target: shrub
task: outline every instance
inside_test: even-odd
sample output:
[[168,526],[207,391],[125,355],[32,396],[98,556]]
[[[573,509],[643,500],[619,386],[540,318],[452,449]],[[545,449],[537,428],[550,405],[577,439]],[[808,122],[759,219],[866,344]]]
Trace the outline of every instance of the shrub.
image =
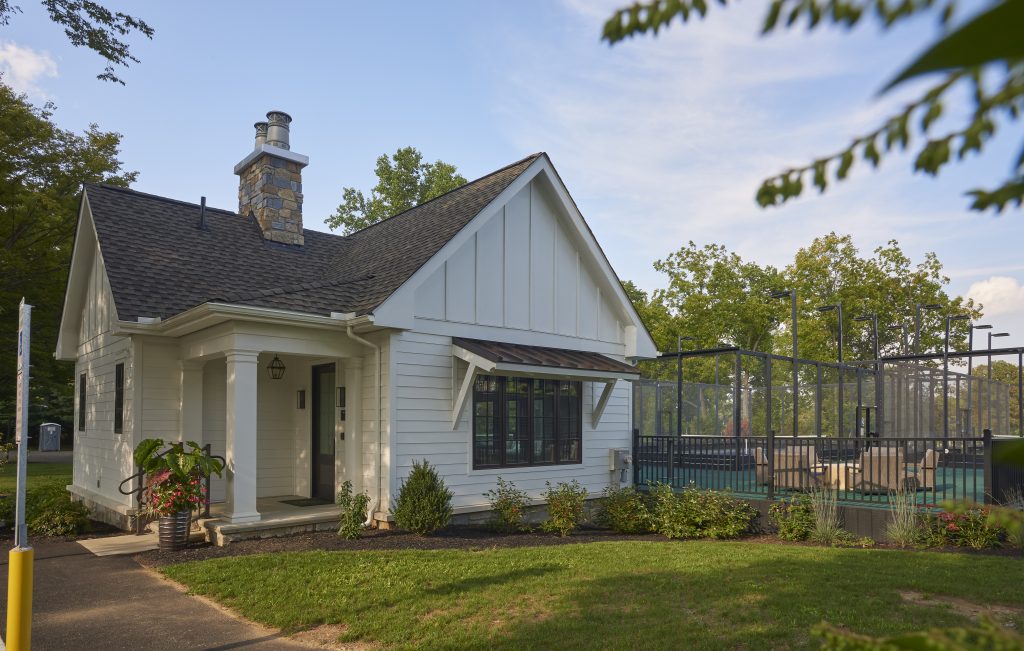
[[628,534],[648,533],[654,530],[654,524],[651,511],[646,496],[631,486],[619,489],[610,487],[606,490],[598,516],[598,523],[619,533]]
[[30,533],[46,536],[66,536],[84,533],[91,529],[90,512],[82,503],[72,501],[65,487],[58,482],[35,487],[26,494],[26,521]]
[[957,511],[944,511],[927,518],[925,542],[928,546],[944,546],[967,547],[980,550],[997,547],[1005,532],[1002,528],[990,521],[990,508],[981,506],[973,506]]
[[453,495],[432,466],[424,459],[420,462],[414,462],[412,470],[401,486],[392,513],[397,525],[401,528],[419,535],[428,535],[448,525],[452,516],[451,500]]
[[499,476],[497,480],[497,487],[485,493],[491,505],[491,515],[488,525],[496,531],[511,533],[531,530],[525,521],[525,511],[529,503],[529,498],[527,493],[516,488],[513,482],[504,480]]
[[922,537],[922,524],[916,501],[916,496],[914,492],[906,490],[899,490],[889,494],[890,520],[886,527],[886,535],[889,541],[901,547],[910,547],[918,544]]
[[338,536],[348,539],[354,539],[359,538],[367,518],[367,508],[369,504],[369,497],[364,493],[354,494],[351,481],[345,481],[337,494],[336,503],[339,507],[339,523]]
[[555,533],[562,537],[567,536],[579,526],[584,520],[584,509],[587,492],[575,479],[568,483],[562,482],[553,487],[546,481],[547,488],[543,494],[548,506],[548,519],[540,526],[544,531]]
[[677,492],[668,484],[658,484],[654,489],[654,529],[669,538],[736,538],[751,530],[757,511],[748,503],[735,499],[724,493],[690,487]]
[[780,539],[788,541],[803,541],[809,539],[814,530],[815,519],[809,496],[805,494],[797,494],[789,498],[778,501],[769,508],[769,515],[776,525]]
[[993,517],[989,519],[996,521],[1006,529],[1007,542],[1015,548],[1024,549],[1024,490],[1013,488],[1006,492],[1004,507],[997,509],[993,509]]

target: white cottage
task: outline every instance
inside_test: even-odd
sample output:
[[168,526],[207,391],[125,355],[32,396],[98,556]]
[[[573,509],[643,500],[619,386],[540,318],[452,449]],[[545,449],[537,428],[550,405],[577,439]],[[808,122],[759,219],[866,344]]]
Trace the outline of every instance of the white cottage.
[[656,356],[655,347],[603,253],[546,154],[534,154],[410,210],[346,237],[303,229],[301,172],[309,160],[289,149],[289,116],[275,111],[257,126],[256,147],[233,170],[240,178],[238,213],[104,185],[85,186],[56,355],[76,364],[74,475],[71,493],[109,521],[125,525],[136,505],[117,488],[134,470],[131,451],[143,438],[186,439],[207,443],[228,461],[224,479],[213,483],[217,532],[226,539],[250,531],[287,530],[331,520],[330,507],[305,509],[287,504],[330,504],[343,480],[371,497],[371,517],[381,524],[414,460],[425,459],[438,468],[453,493],[456,515],[487,510],[485,495],[500,474],[537,498],[547,482],[577,479],[594,495],[620,477],[610,466],[610,451],[631,447],[631,360]]

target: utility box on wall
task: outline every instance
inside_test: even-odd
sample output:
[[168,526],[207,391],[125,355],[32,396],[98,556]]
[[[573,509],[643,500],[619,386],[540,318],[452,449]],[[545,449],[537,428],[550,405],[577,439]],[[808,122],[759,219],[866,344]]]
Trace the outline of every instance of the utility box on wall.
[[38,450],[42,452],[53,451],[59,451],[61,442],[61,425],[57,423],[44,423],[40,425],[39,436]]
[[615,486],[626,484],[630,482],[630,476],[629,471],[632,466],[632,454],[630,449],[609,449],[609,470],[611,474],[611,484]]

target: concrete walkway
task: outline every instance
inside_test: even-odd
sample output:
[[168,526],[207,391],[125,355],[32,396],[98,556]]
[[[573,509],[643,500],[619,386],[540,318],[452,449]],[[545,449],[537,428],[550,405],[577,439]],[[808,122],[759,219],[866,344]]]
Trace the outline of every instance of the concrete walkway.
[[[310,648],[277,636],[274,631],[237,619],[203,600],[188,596],[175,585],[144,569],[128,556],[95,556],[78,543],[33,541],[35,549],[33,643],[34,651],[78,649],[175,651],[189,649],[225,650],[229,649],[292,650]],[[7,553],[0,561],[0,577],[5,597],[0,608],[0,622],[6,622]]]

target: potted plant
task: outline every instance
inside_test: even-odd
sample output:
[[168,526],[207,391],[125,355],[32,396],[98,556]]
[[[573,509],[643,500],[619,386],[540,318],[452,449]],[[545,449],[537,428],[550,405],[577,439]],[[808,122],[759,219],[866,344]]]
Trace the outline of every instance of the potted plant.
[[191,441],[166,443],[161,439],[145,439],[139,443],[134,452],[134,462],[144,473],[144,487],[140,500],[140,508],[144,514],[157,517],[159,522],[159,549],[176,551],[184,548],[188,540],[192,511],[200,507],[206,500],[206,489],[202,480],[212,474],[220,475],[223,469],[223,462],[207,454],[199,445]]

